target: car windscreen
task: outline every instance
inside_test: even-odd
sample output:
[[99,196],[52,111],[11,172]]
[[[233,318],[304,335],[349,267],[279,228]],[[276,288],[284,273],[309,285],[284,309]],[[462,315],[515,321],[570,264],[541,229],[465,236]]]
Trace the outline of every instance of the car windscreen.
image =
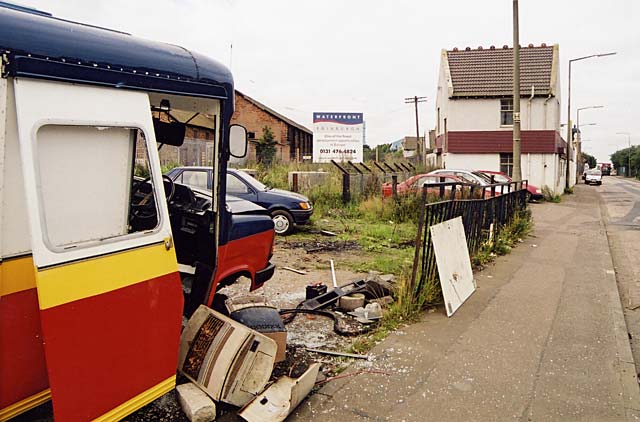
[[247,173],[239,170],[237,172],[239,176],[252,186],[255,189],[261,191],[265,191],[269,189],[268,187]]
[[[483,173],[477,172],[473,172],[471,173],[479,177],[489,183],[491,183],[491,178],[487,175]],[[498,176],[501,176],[499,175],[495,175],[495,180],[498,181]]]
[[[466,181],[470,183],[478,185],[479,183],[480,185],[479,180],[476,179],[472,176],[466,173],[461,173],[457,174],[457,176],[462,178]],[[480,179],[484,180],[483,178]]]
[[506,183],[510,182],[510,179],[507,177],[501,174],[492,174],[482,173],[485,175],[489,177],[489,178],[493,177],[494,181],[494,183]]
[[588,170],[587,173],[589,175],[594,175],[599,176],[601,175],[601,171],[596,169],[592,169],[594,170]]

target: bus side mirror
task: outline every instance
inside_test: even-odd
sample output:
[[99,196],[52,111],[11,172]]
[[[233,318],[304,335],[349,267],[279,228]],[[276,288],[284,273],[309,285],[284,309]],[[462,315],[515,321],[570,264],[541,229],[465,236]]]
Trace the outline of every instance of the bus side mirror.
[[242,158],[246,156],[247,150],[247,133],[246,128],[240,125],[234,124],[230,126],[229,148],[230,155],[236,158]]

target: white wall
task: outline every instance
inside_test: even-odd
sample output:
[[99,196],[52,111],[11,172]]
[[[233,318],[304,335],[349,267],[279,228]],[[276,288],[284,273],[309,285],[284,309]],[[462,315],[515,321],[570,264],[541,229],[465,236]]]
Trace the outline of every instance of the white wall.
[[449,169],[490,170],[500,171],[500,163],[499,154],[459,154],[447,153],[444,159],[444,167]]
[[[557,194],[561,194],[564,189],[566,167],[564,167],[564,160],[560,160],[558,154],[522,154],[521,159],[522,173],[523,179],[528,180],[530,184],[535,186],[541,189],[546,186]],[[489,153],[481,154],[458,154],[448,153],[444,155],[444,167],[451,169],[487,170],[500,171],[500,163],[499,154],[493,154]]]
[[[512,130],[512,126],[500,126],[500,99],[460,99],[452,100],[447,98],[443,100],[445,106],[440,108],[447,111],[447,125],[448,131],[479,131]],[[559,111],[559,103],[555,97],[547,98],[536,97],[531,100],[527,99],[521,99],[521,130],[560,130]],[[442,134],[444,130],[441,125]]]

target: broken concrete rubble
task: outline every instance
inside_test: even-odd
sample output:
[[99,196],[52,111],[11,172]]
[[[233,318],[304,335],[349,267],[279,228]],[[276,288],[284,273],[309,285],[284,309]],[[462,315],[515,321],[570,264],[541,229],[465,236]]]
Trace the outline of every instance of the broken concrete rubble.
[[340,297],[339,302],[339,308],[345,311],[352,311],[359,307],[363,307],[365,302],[365,295],[361,293],[352,294]]
[[215,404],[202,390],[192,383],[187,383],[176,386],[176,390],[179,402],[183,411],[191,422],[210,422],[216,420],[216,408]]
[[382,317],[382,309],[380,303],[368,303],[365,308],[360,307],[349,313],[349,314],[355,317],[357,321],[363,324],[369,324],[374,322]]

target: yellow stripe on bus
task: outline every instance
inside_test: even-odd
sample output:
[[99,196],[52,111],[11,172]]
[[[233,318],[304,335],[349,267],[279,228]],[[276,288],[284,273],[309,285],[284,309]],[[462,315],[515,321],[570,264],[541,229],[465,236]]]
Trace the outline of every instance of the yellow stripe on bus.
[[0,265],[0,297],[26,290],[36,288],[35,271],[33,260],[31,256],[28,256],[1,261]]
[[95,421],[105,422],[110,421],[119,421],[128,415],[139,409],[172,390],[175,387],[176,377],[174,374],[173,376],[138,395],[94,420]]
[[47,401],[51,398],[50,388],[33,395],[0,410],[0,421],[2,422],[7,421]]
[[40,309],[46,309],[78,300],[102,294],[168,274],[177,272],[178,268],[174,248],[166,250],[164,243],[141,248],[88,259],[84,261],[76,262],[50,268],[39,270],[37,277],[37,284]]

